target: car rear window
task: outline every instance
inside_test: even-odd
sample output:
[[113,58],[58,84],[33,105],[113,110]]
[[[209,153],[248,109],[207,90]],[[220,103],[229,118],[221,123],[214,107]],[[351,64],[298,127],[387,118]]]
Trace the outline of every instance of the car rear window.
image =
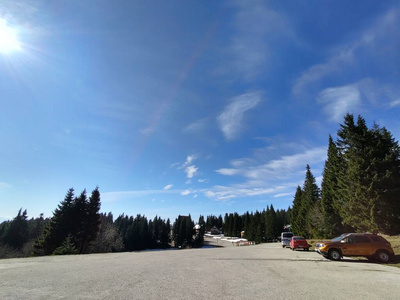
[[301,237],[294,237],[294,240],[305,240],[305,238]]
[[285,238],[289,238],[293,237],[293,234],[291,233],[284,233],[283,236]]

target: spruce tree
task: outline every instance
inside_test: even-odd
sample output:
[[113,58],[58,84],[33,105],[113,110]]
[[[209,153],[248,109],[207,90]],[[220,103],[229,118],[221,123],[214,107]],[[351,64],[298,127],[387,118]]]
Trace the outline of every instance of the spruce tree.
[[11,247],[17,249],[21,249],[24,244],[28,241],[29,235],[28,229],[27,212],[25,209],[22,213],[22,207],[18,212],[17,216],[10,222],[8,226],[6,232],[5,230],[4,242]]
[[100,215],[99,210],[100,212],[101,202],[99,189],[97,186],[92,192],[87,205],[86,228],[87,233],[85,243],[82,252],[88,252],[91,246],[95,241],[99,232],[100,226]]
[[312,237],[312,232],[314,227],[319,225],[313,223],[310,216],[315,205],[320,199],[320,192],[318,187],[316,184],[315,178],[311,172],[309,165],[306,165],[306,176],[302,191],[301,203],[299,211],[297,218],[297,223],[296,221],[298,227],[299,233],[295,233],[301,235],[307,238]]
[[329,134],[329,142],[327,156],[324,167],[323,178],[321,185],[321,210],[323,218],[323,233],[324,237],[333,237],[341,233],[342,229],[340,212],[342,201],[341,201],[338,183],[339,172],[342,164],[339,155],[338,150],[331,136]]
[[386,233],[400,233],[400,211],[398,201],[400,194],[399,187],[400,178],[399,145],[385,128],[380,128],[375,123],[372,129],[367,128],[365,121],[360,115],[355,125],[353,115],[347,114],[339,132],[337,144],[344,161],[344,166],[341,170],[339,182],[343,202],[341,214],[344,224],[351,226],[360,231],[380,231]]
[[100,208],[100,194],[97,187],[92,193],[90,201],[87,200],[86,189],[79,196],[74,198],[74,191],[71,187],[68,191],[63,201],[58,206],[54,212],[53,216],[34,246],[36,255],[45,255],[52,254],[70,235],[69,243],[72,243],[79,253],[83,253],[87,252],[91,244],[96,238],[99,228],[99,216],[98,212]]
[[56,248],[60,246],[67,236],[71,233],[71,229],[74,221],[72,211],[73,211],[74,189],[72,188],[68,190],[68,191],[64,199],[58,206],[54,212],[52,217],[50,221],[45,228],[42,234],[39,238],[35,243],[34,248],[34,255],[48,255],[53,253]]
[[291,229],[295,234],[300,235],[303,233],[303,229],[305,225],[304,221],[300,216],[300,212],[302,200],[302,196],[303,192],[300,186],[298,186],[293,200],[293,203],[291,211],[290,220]]

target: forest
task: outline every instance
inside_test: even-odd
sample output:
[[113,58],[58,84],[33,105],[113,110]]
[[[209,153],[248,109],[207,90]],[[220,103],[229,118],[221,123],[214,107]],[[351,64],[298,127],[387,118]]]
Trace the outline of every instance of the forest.
[[[259,211],[240,214],[236,212],[218,216],[210,215],[205,217],[201,215],[198,220],[193,220],[190,214],[186,216],[178,216],[173,223],[158,216],[148,220],[144,215],[131,216],[123,214],[114,219],[113,213],[101,213],[100,191],[97,186],[88,197],[86,189],[76,196],[73,188],[69,189],[64,198],[55,210],[51,218],[38,217],[29,219],[27,211],[20,209],[14,219],[0,224],[0,258],[52,255],[138,251],[146,249],[187,248],[202,247],[205,233],[215,227],[228,236],[240,236],[242,231],[246,239],[259,243],[275,241],[282,231],[290,224],[290,231],[308,238],[331,238],[346,232],[371,232],[392,235],[400,235],[400,146],[387,129],[376,124],[368,128],[364,119],[360,115],[355,122],[353,114],[347,114],[337,133],[336,141],[330,135],[328,141],[327,158],[325,162],[321,186],[319,188],[309,165],[306,165],[304,184],[295,190],[292,205],[286,209],[274,209],[272,204]],[[194,230],[197,223],[200,229]]]

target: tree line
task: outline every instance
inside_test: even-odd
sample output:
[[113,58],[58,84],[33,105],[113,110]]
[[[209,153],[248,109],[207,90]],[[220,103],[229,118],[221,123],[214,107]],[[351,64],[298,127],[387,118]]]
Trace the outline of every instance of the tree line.
[[316,184],[308,164],[306,170],[306,177],[302,188],[298,185],[293,202],[291,216],[292,231],[296,234],[311,238],[332,237],[347,232],[372,232],[393,235],[400,233],[400,148],[398,143],[387,129],[374,123],[372,128],[368,128],[364,119],[360,115],[355,122],[353,114],[347,114],[337,133],[336,142],[330,135],[321,186],[321,190]]
[[247,212],[241,215],[237,213],[226,213],[224,217],[211,215],[205,217],[201,215],[196,223],[190,216],[178,216],[172,225],[169,219],[165,220],[157,216],[150,220],[139,214],[134,217],[123,214],[114,220],[112,213],[100,213],[100,192],[96,187],[88,197],[85,189],[78,197],[71,188],[55,210],[51,218],[44,219],[42,214],[39,218],[28,219],[27,212],[21,208],[14,219],[0,224],[0,258],[36,255],[67,254],[112,252],[174,247],[179,248],[202,247],[205,233],[215,227],[227,236],[241,237],[242,233],[246,239],[260,243],[275,240],[284,229],[284,225],[291,224],[291,231],[307,238],[329,238],[347,232],[377,232],[391,235],[400,233],[400,147],[387,129],[376,124],[368,128],[364,119],[359,115],[356,123],[353,115],[347,114],[337,133],[336,141],[329,135],[327,155],[320,189],[309,165],[306,166],[305,180],[302,187],[297,187],[291,208],[275,210],[272,204],[261,211]]

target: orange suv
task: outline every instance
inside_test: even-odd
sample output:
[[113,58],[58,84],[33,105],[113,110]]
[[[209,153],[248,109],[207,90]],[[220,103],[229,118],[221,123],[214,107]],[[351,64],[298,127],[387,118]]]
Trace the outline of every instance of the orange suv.
[[326,258],[333,260],[339,260],[344,256],[363,256],[370,260],[377,260],[384,263],[388,262],[394,257],[394,253],[390,243],[382,237],[375,234],[367,233],[346,233],[327,242],[318,242],[315,247],[315,250]]

